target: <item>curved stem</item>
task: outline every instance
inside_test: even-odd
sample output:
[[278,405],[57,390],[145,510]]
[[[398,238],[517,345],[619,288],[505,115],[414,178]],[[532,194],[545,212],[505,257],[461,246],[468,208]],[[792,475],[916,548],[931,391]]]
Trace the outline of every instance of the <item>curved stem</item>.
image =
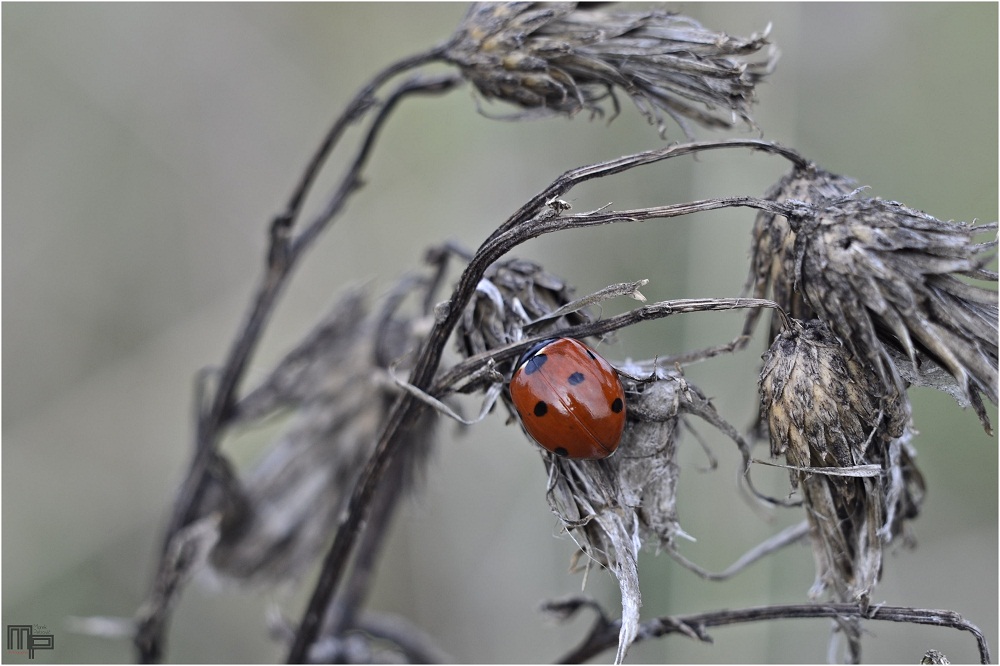
[[[662,637],[674,633],[682,633],[706,642],[712,641],[706,628],[782,619],[830,618],[885,621],[940,626],[969,632],[975,637],[981,663],[990,663],[990,652],[988,644],[981,630],[954,611],[890,606],[873,606],[863,611],[857,604],[843,603],[824,604],[790,604],[732,610],[728,609],[684,616],[663,616],[641,624],[635,642]],[[580,645],[562,657],[558,663],[581,663],[607,650],[616,648],[620,621],[602,621],[600,619]]]
[[508,221],[500,226],[485,242],[488,243],[528,217],[531,211],[540,211],[547,201],[561,197],[576,185],[590,179],[618,174],[636,167],[654,163],[666,159],[688,155],[710,150],[737,148],[747,148],[776,155],[785,158],[799,168],[806,168],[812,163],[794,150],[775,143],[757,139],[733,139],[717,141],[705,141],[676,144],[581,167],[565,172],[548,187],[523,205]]
[[305,199],[315,180],[333,149],[339,141],[345,129],[363,116],[365,112],[375,104],[373,96],[378,88],[394,76],[422,65],[440,59],[448,45],[440,45],[426,52],[405,58],[387,67],[380,72],[356,94],[347,107],[335,121],[307,165],[283,213],[277,216],[293,223],[300,213]]
[[455,365],[437,378],[427,393],[439,399],[463,379],[479,372],[491,360],[497,363],[519,357],[525,350],[545,339],[556,337],[582,338],[601,335],[642,322],[663,318],[676,314],[753,308],[780,309],[775,302],[765,299],[743,298],[676,299],[647,304],[608,318],[544,333],[471,357]]

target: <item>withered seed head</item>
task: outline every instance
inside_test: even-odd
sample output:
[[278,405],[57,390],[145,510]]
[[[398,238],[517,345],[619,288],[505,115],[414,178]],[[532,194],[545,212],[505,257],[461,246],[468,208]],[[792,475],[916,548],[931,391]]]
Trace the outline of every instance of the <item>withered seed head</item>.
[[572,3],[475,3],[458,29],[444,57],[455,64],[485,97],[502,99],[528,111],[572,115],[585,109],[602,115],[601,103],[610,99],[615,115],[619,109],[615,90],[625,91],[648,120],[656,123],[661,135],[665,134],[665,113],[681,126],[687,136],[692,137],[687,118],[707,127],[732,127],[737,116],[753,126],[749,110],[756,83],[774,68],[775,52],[754,63],[744,59],[768,44],[765,33],[742,39],[704,29],[692,19],[663,11],[606,11]]
[[[618,580],[622,596],[622,619],[616,663],[620,663],[638,631],[640,596],[637,557],[643,544],[669,548],[681,530],[676,509],[676,493],[681,469],[677,460],[678,440],[685,413],[697,414],[716,425],[723,423],[703,393],[685,381],[680,372],[656,369],[656,381],[646,383],[626,378],[623,382],[629,404],[628,423],[616,456],[596,461],[575,461],[553,455],[545,456],[550,482],[546,496],[550,507],[568,533],[587,556],[612,571]],[[649,374],[649,367],[629,367],[635,374]]]
[[889,439],[901,436],[909,418],[908,406],[894,389],[886,396],[877,377],[863,362],[852,355],[823,321],[813,320],[802,324],[796,322],[793,329],[779,334],[765,355],[760,383],[762,412],[768,423],[771,436],[771,452],[773,456],[785,454],[792,465],[821,467],[858,465],[864,459],[869,438],[873,430],[881,437]]
[[931,649],[932,650],[927,650],[921,659],[920,664],[925,665],[942,665],[951,663],[945,654],[944,654],[939,651]]
[[761,414],[769,429],[772,456],[784,455],[791,470],[792,484],[800,489],[810,525],[817,572],[814,596],[829,587],[840,601],[866,600],[881,574],[882,546],[903,529],[903,520],[916,517],[923,494],[923,482],[913,463],[913,453],[908,444],[910,415],[908,403],[894,386],[884,387],[877,373],[861,358],[855,357],[823,321],[793,322],[793,328],[779,334],[766,354],[760,380]]
[[[751,250],[751,267],[745,291],[749,291],[754,298],[771,298],[787,315],[805,321],[815,316],[795,288],[795,235],[785,217],[765,210],[757,215],[752,233]],[[849,195],[857,188],[854,181],[810,165],[806,167],[795,167],[764,194],[765,199],[778,202],[793,200],[820,207]],[[743,334],[750,336],[763,310],[752,309],[748,311]],[[776,316],[772,320],[770,341],[777,335],[780,322]]]
[[[478,286],[475,294],[466,308],[458,327],[460,351],[464,356],[471,356],[520,340],[524,335],[523,328],[530,323],[544,317],[570,302],[573,293],[571,288],[559,278],[546,272],[542,267],[532,262],[515,258],[499,262],[488,268]],[[584,311],[576,311],[548,322],[552,329],[589,322],[591,317]]]
[[973,237],[985,231],[996,231],[996,224],[977,227],[962,223],[942,221],[901,204],[884,200],[846,198],[827,204],[814,215],[789,220],[796,237],[794,273],[796,284],[810,310],[836,333],[855,354],[877,370],[883,384],[903,385],[886,347],[895,348],[908,358],[915,371],[929,359],[949,372],[990,433],[989,419],[979,393],[997,403],[998,363],[998,312],[996,291],[973,284],[961,278],[997,282],[997,274],[984,268],[996,248],[996,241],[977,244]]

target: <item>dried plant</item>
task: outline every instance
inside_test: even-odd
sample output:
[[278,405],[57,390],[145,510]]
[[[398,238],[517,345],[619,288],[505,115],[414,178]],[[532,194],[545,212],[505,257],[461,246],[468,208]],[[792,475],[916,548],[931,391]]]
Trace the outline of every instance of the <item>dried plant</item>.
[[[997,273],[985,268],[995,255],[996,239],[978,244],[975,237],[997,230],[996,223],[977,226],[940,220],[895,202],[859,197],[853,180],[811,166],[795,168],[767,193],[767,199],[808,204],[808,208],[788,217],[767,212],[760,213],[754,227],[751,274],[748,283],[755,298],[770,294],[782,309],[799,319],[824,319],[852,350],[877,369],[882,383],[902,390],[907,382],[934,387],[952,394],[963,406],[972,405],[988,434],[992,432],[981,393],[996,404],[998,375],[997,294],[973,281],[997,282]],[[751,334],[758,315],[750,312],[743,334]],[[772,336],[777,333],[777,323],[772,321]]]
[[[544,456],[549,480],[546,496],[551,509],[580,550],[584,568],[596,564],[610,571],[617,579],[621,591],[622,613],[615,662],[620,664],[639,633],[641,597],[638,566],[639,550],[645,545],[673,549],[675,536],[684,534],[677,515],[677,490],[681,468],[677,460],[678,442],[685,416],[694,414],[702,417],[743,446],[744,442],[713,408],[708,398],[677,371],[654,370],[647,381],[626,380],[624,384],[629,406],[628,425],[616,455],[600,461],[575,461],[549,454]],[[647,370],[640,366],[627,366],[627,370]]]
[[666,135],[665,114],[677,122],[689,138],[694,138],[689,120],[710,128],[732,127],[738,117],[753,126],[750,110],[756,84],[771,71],[778,55],[773,50],[757,61],[745,60],[767,46],[767,30],[744,39],[705,29],[691,18],[660,10],[648,11],[605,10],[582,3],[475,3],[460,26],[455,40],[446,51],[446,59],[460,66],[463,73],[485,97],[505,100],[531,113],[573,115],[583,110],[603,115],[602,102],[610,101],[615,116],[620,108],[615,89],[628,95],[647,119]]
[[[865,608],[883,569],[883,546],[901,532],[905,521],[917,517],[925,488],[913,459],[910,405],[893,386],[886,390],[873,368],[852,354],[822,320],[792,321],[789,329],[778,334],[765,356],[760,380],[761,414],[769,429],[772,456],[784,455],[790,468],[792,486],[801,492],[818,574],[810,596],[818,597],[828,588],[838,602],[858,602]],[[846,625],[853,661],[860,660],[860,625]]]
[[[272,585],[298,579],[317,560],[335,527],[364,462],[370,457],[373,439],[391,404],[392,390],[387,377],[381,382],[372,380],[385,375],[388,361],[403,357],[418,342],[413,327],[417,320],[397,315],[398,298],[388,298],[381,312],[369,313],[367,288],[361,287],[349,291],[308,336],[278,363],[266,379],[235,406],[238,419],[245,428],[289,411],[290,422],[260,459],[240,480],[239,511],[232,517],[224,514],[223,525],[229,525],[209,553],[209,563],[216,574],[246,583]],[[383,492],[405,494],[431,450],[433,421],[424,418],[409,431],[410,442],[393,472],[397,482],[383,485]],[[421,287],[411,280],[403,279],[401,296]],[[385,526],[385,519],[372,522],[379,529]]]
[[[401,299],[428,288],[428,284],[404,277],[378,310],[372,313],[368,287],[352,288],[275,367],[262,382],[232,407],[232,423],[246,429],[289,414],[288,425],[247,471],[237,471],[225,457],[217,459],[214,485],[199,508],[201,517],[174,539],[169,560],[161,571],[158,591],[138,614],[139,636],[155,631],[179,586],[201,569],[230,585],[273,588],[297,582],[315,563],[341,519],[350,493],[370,455],[375,435],[396,393],[387,371],[389,362],[402,358],[419,342],[415,327],[419,327],[419,317],[398,313]],[[395,507],[412,489],[431,451],[434,421],[428,416],[413,423],[404,436],[408,442],[387,471],[385,481],[374,498],[371,519],[362,534],[361,561],[371,566],[377,559]],[[367,594],[372,578],[361,564],[337,604],[341,612],[329,614],[321,635],[339,637],[356,625],[355,611]]]
[[370,454],[369,447],[380,417],[380,388],[368,380],[373,370],[372,319],[366,311],[365,295],[359,290],[348,293],[310,336],[278,364],[267,379],[240,403],[240,420],[247,426],[285,411],[292,414],[286,429],[241,480],[241,510],[212,549],[209,560],[214,571],[226,577],[258,584],[280,583],[300,577],[320,553],[342,507],[344,489],[355,483],[358,468]]
[[[774,212],[762,211],[757,214],[752,233],[751,264],[746,290],[757,298],[772,298],[788,316],[805,321],[815,316],[803,300],[796,283],[796,257],[795,246],[796,236],[785,217]],[[825,202],[839,200],[855,191],[855,181],[821,170],[812,163],[795,167],[765,193],[764,198],[778,202],[799,202],[822,207]],[[750,337],[762,311],[750,310],[747,315],[743,335]],[[772,341],[781,329],[781,322],[773,317],[769,337]]]
[[[750,62],[767,43],[762,34],[744,40],[705,30],[686,17],[657,11],[623,11],[563,4],[475,4],[451,40],[385,68],[356,94],[313,155],[283,213],[272,220],[268,254],[246,318],[219,370],[201,376],[193,460],[174,503],[150,597],[137,615],[132,634],[141,662],[161,659],[169,615],[183,586],[203,567],[242,586],[294,583],[326,547],[313,592],[299,623],[273,622],[292,662],[385,659],[432,661],[443,657],[416,627],[362,612],[390,517],[424,466],[433,443],[436,412],[459,418],[447,402],[453,393],[483,393],[485,416],[498,398],[515,419],[505,387],[519,354],[546,337],[600,338],[622,328],[672,315],[750,309],[743,331],[730,343],[653,361],[619,364],[628,403],[626,430],[616,455],[600,461],[572,461],[539,451],[549,479],[544,498],[580,551],[577,563],[605,567],[617,578],[622,595],[622,619],[612,621],[595,602],[572,600],[548,604],[559,615],[596,607],[600,619],[569,658],[584,659],[611,647],[621,663],[631,643],[677,632],[708,641],[705,627],[783,617],[838,617],[851,642],[851,658],[858,661],[861,620],[905,621],[958,628],[975,634],[982,659],[990,656],[981,632],[954,612],[868,605],[883,566],[883,547],[902,536],[919,511],[925,487],[914,461],[907,382],[932,385],[973,406],[988,429],[984,396],[997,402],[997,293],[971,281],[997,282],[986,266],[996,242],[976,242],[977,234],[997,228],[944,222],[896,203],[860,198],[849,179],[825,172],[791,149],[763,140],[704,141],[666,146],[568,170],[500,223],[473,254],[449,246],[429,251],[429,276],[400,278],[385,300],[373,300],[363,287],[352,290],[252,390],[240,391],[249,362],[293,270],[356,191],[380,131],[398,104],[414,95],[440,95],[469,80],[485,97],[498,98],[532,112],[568,115],[618,106],[616,94],[623,91],[662,132],[669,116],[690,136],[689,121],[722,128],[749,117],[754,85],[774,64],[774,54]],[[685,364],[745,349],[761,309],[779,310],[758,388],[773,455],[783,455],[806,510],[805,520],[752,549],[722,574],[711,574],[678,554],[674,541],[681,535],[677,446],[697,415],[735,445],[749,470],[751,446],[683,374]],[[749,298],[696,298],[644,303],[641,280],[618,284],[576,300],[571,285],[536,264],[509,256],[521,244],[540,235],[591,226],[676,218],[732,206],[756,210]],[[814,596],[828,590],[838,604],[778,606],[640,621],[639,549],[663,550],[705,578],[724,579],[751,562],[808,535],[818,568]],[[740,196],[633,209],[572,213],[561,197],[581,183],[706,150],[751,149],[792,163],[792,171],[763,197]],[[302,225],[303,201],[348,125],[369,121],[346,173],[320,212]],[[240,469],[220,447],[224,434],[285,414],[289,423],[250,470]],[[590,306],[623,295],[643,302],[620,315],[598,318]],[[457,65],[460,73],[414,77],[386,90],[393,78],[429,63]],[[449,261],[461,258],[460,276],[441,298]],[[448,343],[457,345],[461,360],[445,361]]]
[[943,221],[895,202],[878,199],[849,198],[830,203],[817,214],[803,220],[790,220],[796,235],[796,280],[806,302],[856,353],[877,369],[883,384],[900,384],[895,367],[884,348],[893,347],[907,355],[915,375],[928,360],[948,371],[979,416],[986,431],[992,433],[980,393],[996,404],[998,376],[998,313],[996,292],[968,282],[962,277],[997,282],[997,273],[985,269],[997,242],[975,243],[976,234],[996,231],[996,224],[976,226]]
[[[679,370],[670,371],[647,364],[629,364],[622,368],[628,405],[628,425],[615,456],[595,461],[572,460],[541,451],[549,479],[546,495],[549,506],[580,550],[586,568],[595,563],[611,571],[619,582],[622,598],[622,618],[616,663],[620,663],[637,634],[641,601],[637,558],[642,544],[670,547],[676,534],[682,531],[677,520],[676,491],[680,468],[676,460],[680,421],[684,414],[697,414],[736,440],[743,450],[748,445],[717,413],[703,393],[685,380]],[[620,285],[604,293],[572,302],[572,290],[562,281],[531,262],[515,259],[492,264],[481,280],[458,328],[462,354],[471,357],[524,339],[526,330],[543,337],[575,325],[592,323],[592,318],[582,307],[615,295],[628,294],[638,298],[638,284]],[[503,395],[513,421],[518,420],[508,392]],[[512,373],[510,362],[497,367],[506,378]]]

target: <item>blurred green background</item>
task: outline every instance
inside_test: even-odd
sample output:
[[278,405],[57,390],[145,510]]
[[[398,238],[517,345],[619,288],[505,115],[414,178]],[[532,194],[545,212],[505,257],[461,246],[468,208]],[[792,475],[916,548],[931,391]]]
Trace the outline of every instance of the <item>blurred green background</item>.
[[[56,634],[56,649],[35,662],[129,662],[131,645],[69,633],[67,616],[132,614],[146,594],[167,510],[191,450],[193,377],[197,369],[220,362],[241,319],[261,264],[269,219],[281,209],[314,146],[354,91],[382,66],[445,39],[466,11],[464,4],[3,4],[3,622],[44,624]],[[997,4],[713,4],[668,5],[716,29],[743,36],[773,23],[772,38],[782,53],[775,73],[760,86],[755,115],[766,137],[796,148],[828,170],[852,176],[875,193],[949,220],[997,220]],[[580,117],[527,123],[496,122],[477,114],[468,86],[445,97],[410,100],[398,110],[380,140],[362,189],[295,276],[251,372],[251,381],[303,333],[349,281],[370,280],[379,294],[402,272],[419,266],[424,248],[451,239],[473,248],[518,206],[566,169],[663,144],[628,101],[613,124]],[[581,576],[565,573],[574,546],[559,533],[543,497],[545,475],[536,451],[497,415],[464,433],[447,423],[423,491],[398,518],[371,607],[403,614],[431,633],[457,661],[534,662],[556,660],[587,631],[589,616],[559,627],[539,614],[541,600],[580,592]],[[914,525],[918,548],[891,553],[873,602],[956,610],[984,630],[995,652],[998,646],[997,442],[946,395],[914,391],[918,460],[929,486],[923,513]],[[611,283],[648,277],[647,298],[736,296],[744,282],[751,212],[733,209],[677,220],[591,229],[537,239],[521,249],[586,293]],[[735,492],[738,456],[726,440],[701,427],[720,465],[714,472],[693,437],[682,444],[680,523],[698,542],[681,546],[687,556],[716,571],[799,515],[762,515]],[[264,612],[273,603],[297,620],[305,603],[302,590],[252,594],[194,583],[174,613],[167,658],[175,662],[271,662],[285,652],[266,638]],[[787,169],[783,161],[740,151],[674,161],[582,186],[568,197],[578,211],[611,203],[620,208],[762,192]],[[800,544],[724,583],[703,582],[664,556],[645,553],[640,564],[645,617],[804,600],[813,576],[812,554]],[[814,662],[826,659],[827,621],[791,621],[717,629],[712,646],[677,637],[632,647],[630,662]],[[741,324],[741,315],[705,314],[649,323],[624,332],[601,351],[612,360],[663,355],[732,339]],[[749,352],[691,368],[689,376],[739,428],[749,424],[756,408],[755,375],[764,342],[760,335]],[[972,638],[951,630],[869,622],[865,660],[914,663],[933,647],[958,662],[976,659]],[[585,591],[616,609],[618,588],[607,574],[592,572]],[[786,475],[759,469],[754,478],[780,494]],[[4,653],[11,664],[28,658]]]

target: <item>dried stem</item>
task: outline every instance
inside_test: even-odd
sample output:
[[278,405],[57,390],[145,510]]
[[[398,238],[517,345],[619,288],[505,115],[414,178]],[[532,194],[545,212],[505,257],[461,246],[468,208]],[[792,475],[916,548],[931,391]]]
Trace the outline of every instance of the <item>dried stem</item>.
[[768,141],[752,139],[735,139],[733,140],[705,141],[671,145],[663,148],[647,151],[577,168],[566,172],[545,189],[523,205],[510,219],[499,227],[487,240],[484,246],[512,227],[525,222],[540,211],[547,202],[562,197],[573,187],[590,179],[618,174],[636,167],[657,162],[665,159],[687,155],[709,150],[745,147],[783,157],[795,165],[803,168],[809,165],[808,161],[796,151]]
[[732,564],[721,572],[711,572],[689,560],[678,552],[675,546],[667,550],[668,554],[679,563],[690,570],[703,579],[717,581],[726,580],[734,576],[753,563],[781,549],[806,537],[809,531],[809,525],[806,520],[786,528],[748,551],[741,556]]
[[[681,633],[705,642],[713,641],[706,631],[710,627],[715,627],[781,619],[801,619],[824,618],[886,621],[939,626],[969,632],[975,637],[981,663],[990,663],[989,646],[981,630],[954,611],[890,606],[873,606],[863,611],[857,604],[838,603],[834,604],[797,604],[756,607],[737,610],[723,610],[683,616],[665,616],[642,623],[635,642],[662,637],[674,633]],[[617,646],[620,621],[607,619],[600,612],[598,620],[582,643],[560,659],[558,663],[580,663]],[[578,603],[577,608],[588,607],[590,603]],[[559,611],[565,616],[573,612]],[[574,602],[562,602],[566,605]]]
[[[168,553],[177,534],[199,517],[209,488],[213,482],[225,485],[235,496],[235,482],[228,464],[217,454],[218,443],[230,419],[239,384],[282,290],[298,261],[361,184],[360,177],[380,129],[395,107],[403,99],[412,94],[445,92],[461,81],[457,76],[412,79],[403,83],[379,105],[373,97],[376,90],[394,76],[439,57],[441,46],[424,54],[402,60],[386,68],[356,95],[336,120],[308,165],[285,210],[272,221],[270,232],[271,242],[264,271],[245,320],[241,325],[224,363],[219,371],[211,397],[204,393],[208,383],[199,379],[197,397],[198,404],[195,453],[175,502],[161,547],[158,578],[168,566]],[[358,121],[375,105],[379,110],[339,187],[323,211],[294,239],[291,234],[305,199],[320,169],[348,126]],[[162,612],[141,625],[134,639],[139,661],[146,663],[157,662],[161,658],[168,603]]]
[[[467,359],[457,364],[439,376],[427,392],[434,397],[440,397],[454,389],[462,380],[477,374],[489,360],[499,363],[518,357],[527,349],[545,339],[556,337],[584,338],[601,335],[642,322],[668,317],[673,314],[758,308],[771,309],[778,307],[774,302],[766,299],[740,298],[721,299],[676,299],[647,304],[608,318],[544,333]],[[479,388],[479,384],[472,383],[461,386],[463,392]],[[731,343],[724,346],[729,349]]]
[[380,72],[363,88],[358,92],[334,123],[310,160],[283,213],[276,217],[288,226],[293,226],[300,213],[303,203],[323,166],[347,127],[361,118],[376,102],[373,96],[378,89],[394,76],[440,58],[447,45],[442,45],[427,52],[403,59],[391,65]]

